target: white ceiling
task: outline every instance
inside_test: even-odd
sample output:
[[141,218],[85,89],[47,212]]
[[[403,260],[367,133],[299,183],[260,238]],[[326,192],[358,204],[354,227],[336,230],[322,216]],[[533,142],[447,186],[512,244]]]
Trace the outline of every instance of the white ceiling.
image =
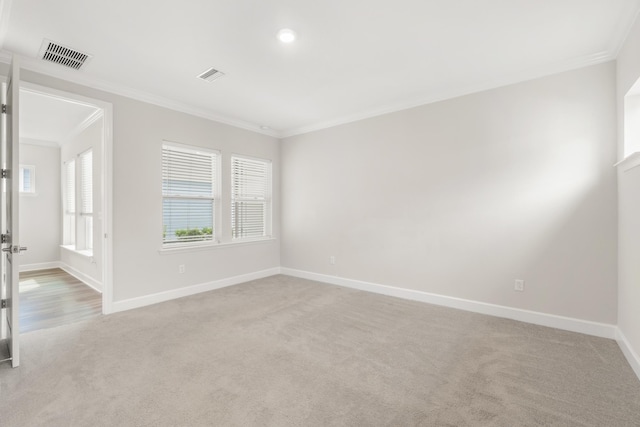
[[[189,0],[180,2],[159,0],[61,1],[39,0],[2,0],[0,14],[0,48],[23,56],[24,67],[279,137],[295,134],[523,80],[614,59],[640,7],[640,0]],[[36,59],[44,38],[93,54],[93,59],[78,72]],[[293,28],[300,38],[290,45],[279,43],[274,34],[283,27]],[[213,83],[198,80],[196,76],[211,66],[227,74]]]
[[79,131],[85,123],[99,111],[97,108],[69,100],[62,99],[27,90],[20,90],[20,114],[19,133],[22,143],[26,141],[55,144],[60,146]]

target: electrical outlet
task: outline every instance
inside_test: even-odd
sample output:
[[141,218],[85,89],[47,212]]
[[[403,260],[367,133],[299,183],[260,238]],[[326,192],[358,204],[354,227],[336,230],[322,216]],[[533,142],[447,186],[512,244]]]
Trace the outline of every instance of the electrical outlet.
[[180,274],[185,273],[186,270],[185,265],[179,265],[178,267],[178,271]]
[[521,279],[516,279],[515,282],[514,286],[514,290],[517,291],[521,292],[524,291],[524,287],[525,281]]
[[334,256],[330,256],[329,258],[329,262],[331,265],[335,265],[336,263],[336,257]]

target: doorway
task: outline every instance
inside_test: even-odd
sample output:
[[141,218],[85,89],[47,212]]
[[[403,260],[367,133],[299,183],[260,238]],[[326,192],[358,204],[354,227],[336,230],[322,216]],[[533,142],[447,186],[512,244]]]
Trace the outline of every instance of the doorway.
[[111,313],[111,251],[110,236],[107,231],[111,229],[111,188],[112,106],[106,102],[23,82],[20,87],[20,189],[20,224],[21,240],[28,249],[20,258],[21,331],[26,332],[81,320],[100,313]]

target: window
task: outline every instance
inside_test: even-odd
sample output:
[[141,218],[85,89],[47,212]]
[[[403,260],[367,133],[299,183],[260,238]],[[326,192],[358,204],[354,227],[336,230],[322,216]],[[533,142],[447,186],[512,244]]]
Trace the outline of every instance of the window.
[[213,241],[217,233],[215,229],[218,194],[218,169],[219,156],[217,152],[200,148],[165,142],[162,147],[163,244],[164,246],[197,244]]
[[92,149],[80,154],[79,159],[80,172],[79,181],[80,196],[78,224],[78,236],[77,249],[82,250],[93,250],[93,162]]
[[35,166],[27,165],[19,165],[19,192],[22,193],[35,194]]
[[76,200],[75,193],[76,189],[75,172],[75,160],[70,160],[64,163],[64,175],[63,180],[64,184],[63,189],[63,245],[71,245],[75,246],[76,213]]
[[231,171],[232,175],[231,190],[231,207],[232,235],[233,239],[256,238],[266,237],[270,235],[271,221],[271,161],[237,156],[232,156],[231,161]]
[[93,159],[92,150],[90,149],[64,163],[63,172],[63,245],[70,247],[75,250],[91,255],[93,247]]

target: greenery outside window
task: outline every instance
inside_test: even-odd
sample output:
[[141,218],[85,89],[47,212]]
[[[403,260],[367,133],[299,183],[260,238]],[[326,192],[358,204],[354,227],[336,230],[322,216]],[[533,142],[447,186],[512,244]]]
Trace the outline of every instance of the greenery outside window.
[[164,142],[162,146],[162,214],[163,220],[162,241],[164,247],[198,245],[211,242],[216,240],[217,230],[215,229],[218,198],[218,187],[219,153],[212,150],[168,142]]

